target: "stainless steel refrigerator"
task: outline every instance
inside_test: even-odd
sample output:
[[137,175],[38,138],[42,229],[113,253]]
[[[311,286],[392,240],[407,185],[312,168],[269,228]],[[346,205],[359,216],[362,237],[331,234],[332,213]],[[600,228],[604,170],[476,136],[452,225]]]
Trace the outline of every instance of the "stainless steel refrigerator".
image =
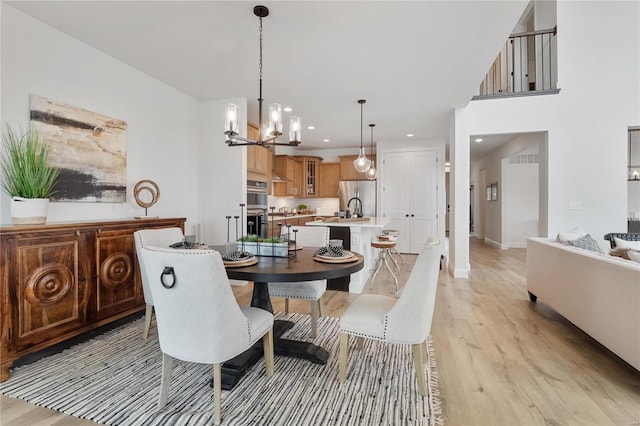
[[376,181],[364,180],[366,181],[339,181],[339,194],[340,202],[339,207],[341,211],[350,210],[353,215],[356,211],[357,200],[352,200],[348,208],[347,206],[348,202],[354,197],[359,198],[362,204],[362,214],[366,217],[377,217],[377,202]]

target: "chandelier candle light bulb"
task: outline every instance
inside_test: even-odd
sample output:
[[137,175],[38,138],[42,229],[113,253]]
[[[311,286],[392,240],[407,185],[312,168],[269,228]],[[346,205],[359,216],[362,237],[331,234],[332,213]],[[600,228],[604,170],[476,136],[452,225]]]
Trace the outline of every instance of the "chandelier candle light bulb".
[[293,142],[301,140],[301,124],[300,117],[296,116],[292,116],[289,120],[289,138],[290,142]]
[[237,105],[231,103],[225,105],[225,133],[231,132],[232,133],[238,133],[238,109]]

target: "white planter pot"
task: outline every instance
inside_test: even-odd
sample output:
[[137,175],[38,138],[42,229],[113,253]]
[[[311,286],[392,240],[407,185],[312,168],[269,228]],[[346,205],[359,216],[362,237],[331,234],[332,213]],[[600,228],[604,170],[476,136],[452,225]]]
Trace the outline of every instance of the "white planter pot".
[[46,223],[47,215],[48,211],[49,199],[41,198],[34,198],[30,199],[21,197],[13,197],[11,201],[11,210],[12,222],[14,225],[35,224],[42,224]]

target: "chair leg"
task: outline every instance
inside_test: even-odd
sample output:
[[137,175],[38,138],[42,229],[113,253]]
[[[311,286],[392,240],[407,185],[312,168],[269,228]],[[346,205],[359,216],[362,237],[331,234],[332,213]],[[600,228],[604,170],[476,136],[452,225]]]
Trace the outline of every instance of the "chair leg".
[[324,310],[324,306],[323,297],[321,297],[317,300],[318,308],[318,313],[320,317],[326,316],[325,315]]
[[404,264],[404,260],[400,252],[394,247],[392,250],[392,252],[400,258],[400,263],[403,264]]
[[388,269],[392,276],[394,280],[396,288],[396,292],[398,290],[399,286],[398,280],[392,269],[389,265],[387,259],[387,253],[385,250],[383,253],[383,260],[386,267]]
[[364,345],[364,338],[362,337],[356,337],[357,345],[358,350],[362,350]]
[[221,423],[221,374],[221,369],[222,363],[214,363],[213,366],[213,377],[214,399],[214,425],[220,425]]
[[345,333],[340,333],[340,351],[339,374],[339,382],[343,383],[346,381],[348,356],[349,334]]
[[166,404],[170,384],[173,358],[167,354],[163,353],[162,367],[161,386],[160,391],[158,408],[163,408]]
[[285,314],[288,314],[289,312],[289,299],[287,298],[285,298]]
[[273,329],[270,329],[263,337],[263,345],[265,364],[266,375],[270,377],[274,372],[274,358],[273,335]]
[[311,338],[314,339],[317,337],[317,332],[318,310],[318,306],[316,301],[312,300],[311,302],[310,300],[311,316]]
[[382,265],[382,260],[381,253],[379,253],[378,257],[374,266],[370,271],[372,274],[371,282],[372,284],[375,279],[375,278],[379,271]]
[[425,363],[423,355],[424,346],[422,342],[419,343],[412,345],[413,354],[414,360],[414,365],[416,374],[416,378],[418,383],[419,392],[424,396],[428,395],[425,376],[424,371],[424,363]]
[[400,273],[400,268],[399,264],[396,259],[391,250],[389,252],[389,258],[391,259],[395,266],[395,268],[398,274]]
[[149,332],[151,324],[153,313],[153,305],[146,304],[146,308],[145,315],[145,320],[143,332],[143,339],[147,339],[148,337]]

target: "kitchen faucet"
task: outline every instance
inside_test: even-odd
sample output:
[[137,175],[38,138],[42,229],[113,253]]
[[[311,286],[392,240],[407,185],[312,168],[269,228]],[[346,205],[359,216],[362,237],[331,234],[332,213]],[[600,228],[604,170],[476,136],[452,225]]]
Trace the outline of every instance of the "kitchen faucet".
[[[349,210],[351,201],[356,200],[355,210],[354,215],[357,216],[362,216],[362,201],[357,197],[353,197],[347,201],[347,210],[348,208]],[[358,201],[360,204],[360,209],[358,209]]]

